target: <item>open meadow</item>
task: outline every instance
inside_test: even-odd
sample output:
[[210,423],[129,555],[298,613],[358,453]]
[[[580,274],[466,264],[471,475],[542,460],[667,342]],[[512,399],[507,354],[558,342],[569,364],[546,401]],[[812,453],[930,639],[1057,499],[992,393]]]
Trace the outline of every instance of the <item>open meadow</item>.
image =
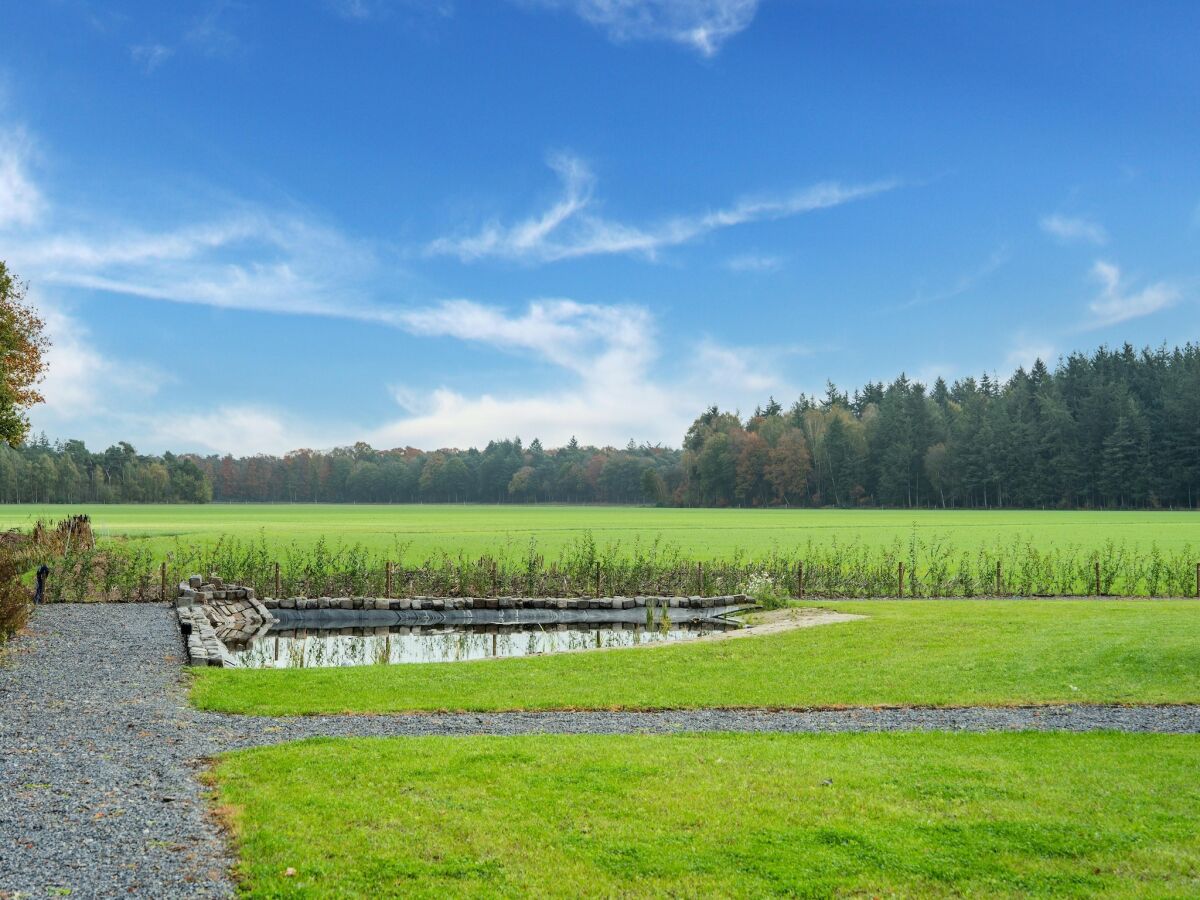
[[443,552],[453,555],[495,553],[509,544],[523,550],[533,538],[542,553],[555,554],[588,531],[600,545],[618,545],[627,552],[656,539],[697,560],[728,559],[738,552],[755,558],[775,550],[789,554],[803,547],[858,544],[875,547],[907,543],[914,533],[926,542],[938,541],[959,550],[1026,541],[1044,551],[1072,547],[1096,549],[1111,543],[1147,551],[1154,544],[1166,551],[1200,546],[1200,511],[893,510],[660,508],[629,506],[256,504],[158,505],[120,505],[0,505],[0,528],[29,528],[37,519],[56,520],[72,514],[87,512],[99,537],[124,538],[162,554],[177,543],[212,543],[223,537],[249,540],[264,537],[269,544],[311,546],[318,541],[356,543],[383,553],[402,547],[410,559]]

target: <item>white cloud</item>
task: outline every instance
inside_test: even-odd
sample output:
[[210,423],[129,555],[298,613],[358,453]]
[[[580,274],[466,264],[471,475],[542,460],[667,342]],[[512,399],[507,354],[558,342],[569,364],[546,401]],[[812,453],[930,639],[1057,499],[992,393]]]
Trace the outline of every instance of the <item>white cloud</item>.
[[904,310],[949,300],[971,291],[1010,261],[1010,253],[1005,245],[994,251],[983,264],[974,270],[963,274],[950,285],[933,292],[922,291],[909,300],[898,305],[895,309]]
[[[939,377],[950,383],[954,380],[956,373],[960,371],[960,367],[956,364],[944,361],[933,361],[925,363],[909,374],[912,381],[921,384],[930,389],[936,382]],[[895,376],[886,376],[890,378]]]
[[450,300],[432,307],[396,313],[396,323],[417,335],[444,336],[482,343],[509,350],[528,350],[545,360],[587,378],[637,378],[654,356],[653,322],[648,312],[638,307],[584,304],[569,300],[541,300],[530,303],[524,315],[510,316],[496,308],[465,300]]
[[242,11],[241,7],[225,0],[217,0],[207,6],[206,10],[194,20],[184,34],[184,41],[207,55],[215,57],[230,57],[242,50],[242,42],[231,26],[225,23],[232,15]]
[[622,445],[631,438],[675,445],[696,411],[710,404],[748,409],[771,393],[784,398],[794,393],[779,376],[779,360],[795,348],[727,347],[708,339],[687,351],[688,363],[663,365],[653,317],[643,307],[584,304],[566,300],[540,300],[514,312],[469,301],[449,301],[395,316],[390,323],[419,335],[457,339],[515,354],[519,359],[554,367],[560,375],[543,380],[533,389],[468,394],[446,387],[390,388],[402,414],[381,424],[316,421],[309,415],[247,401],[153,412],[142,402],[152,394],[159,374],[102,356],[78,323],[70,320],[71,335],[53,319],[51,330],[63,359],[52,361],[53,384],[47,382],[48,407],[38,408],[34,423],[63,435],[80,436],[99,446],[126,438],[142,449],[246,454],[281,453],[302,447],[327,448],[364,439],[378,447],[415,446],[424,448],[481,446],[494,437],[516,434],[560,445],[574,435],[586,443]]
[[1007,369],[1014,371],[1018,368],[1023,368],[1028,372],[1038,360],[1051,367],[1056,356],[1056,348],[1049,342],[1022,334],[1017,336],[1006,356],[1005,363]]
[[725,264],[728,269],[735,272],[766,272],[775,271],[782,267],[784,261],[782,257],[751,253],[733,257],[727,260]]
[[684,244],[713,231],[757,221],[779,219],[837,206],[893,189],[898,183],[892,180],[856,185],[822,182],[790,194],[742,198],[729,207],[691,215],[673,217],[649,226],[634,226],[606,219],[589,211],[593,200],[595,179],[586,163],[574,156],[562,155],[551,158],[550,164],[562,181],[562,194],[547,210],[511,225],[491,222],[474,234],[436,239],[425,248],[428,255],[453,255],[466,262],[490,257],[526,262],[550,262],[593,255],[636,254],[653,260],[661,249]]
[[714,56],[725,42],[748,27],[754,19],[760,0],[520,0],[527,6],[569,10],[587,22],[602,29],[615,41],[652,40],[665,40],[686,46],[706,57]]
[[527,440],[537,437],[550,446],[564,444],[574,435],[583,443],[620,445],[629,439],[677,443],[687,423],[673,397],[652,384],[642,385],[636,392],[611,393],[588,383],[575,388],[532,395],[505,397],[487,393],[470,397],[442,387],[432,392],[430,402],[418,413],[396,421],[368,434],[369,443],[384,447],[412,445],[425,448],[483,446],[487,441],[505,435],[521,435]]
[[43,197],[29,174],[29,164],[32,153],[32,143],[20,128],[6,129],[7,134],[0,133],[0,229],[12,226],[29,226],[36,222],[44,207]]
[[354,21],[369,21],[387,18],[398,12],[422,15],[450,16],[454,8],[453,0],[326,0],[325,5],[337,16]]
[[1103,246],[1108,240],[1107,230],[1100,223],[1081,217],[1069,217],[1058,214],[1044,216],[1040,221],[1040,226],[1044,232],[1063,242],[1084,242]]
[[1101,284],[1101,294],[1088,306],[1093,316],[1087,327],[1100,327],[1148,315],[1172,306],[1180,299],[1181,293],[1178,287],[1170,282],[1162,281],[1151,284],[1138,291],[1132,291],[1122,283],[1121,271],[1117,265],[1098,259],[1094,264],[1090,274]]
[[538,300],[518,314],[466,300],[453,300],[396,315],[395,323],[417,335],[449,337],[524,354],[562,369],[565,377],[551,389],[521,396],[500,397],[487,392],[471,398],[444,387],[422,397],[411,390],[392,389],[398,403],[411,414],[378,430],[371,439],[380,443],[446,446],[480,443],[498,435],[516,433],[553,442],[565,441],[574,433],[582,440],[612,441],[676,431],[680,414],[669,391],[650,372],[659,353],[652,316],[641,307],[585,304],[569,300]]
[[6,243],[10,259],[22,274],[46,284],[88,289],[144,298],[246,310],[378,320],[382,313],[372,308],[357,286],[376,264],[372,250],[345,238],[336,230],[294,214],[251,209],[232,212],[207,223],[154,232],[126,228],[116,223],[105,223],[89,231],[36,232],[12,238]]
[[130,52],[133,62],[147,74],[152,73],[172,56],[174,51],[169,47],[159,43],[149,43],[132,46]]
[[782,356],[799,351],[795,348],[728,347],[707,338],[688,350],[686,363],[672,372],[661,364],[654,320],[647,310],[633,306],[612,306],[557,300],[535,302],[518,314],[466,301],[453,301],[407,315],[408,327],[417,333],[453,337],[502,349],[530,351],[536,360],[561,368],[564,376],[542,391],[503,396],[488,391],[471,397],[442,386],[430,393],[394,386],[393,394],[407,415],[374,431],[368,439],[378,446],[414,445],[428,447],[481,445],[500,435],[519,434],[527,439],[538,437],[551,445],[564,443],[573,435],[587,443],[621,445],[630,438],[675,444],[697,411],[714,402],[729,408],[750,408],[772,392],[787,397],[792,390],[780,376]]
[[39,421],[49,420],[55,423],[68,424],[77,417],[120,414],[130,402],[153,396],[167,376],[155,369],[127,359],[115,359],[105,355],[96,345],[87,327],[63,309],[35,292],[29,298],[45,322],[45,333],[52,343],[44,358],[47,366],[46,378],[40,387],[46,403],[36,408]]
[[764,398],[768,392],[786,388],[779,376],[781,359],[784,355],[804,351],[798,348],[738,347],[720,344],[710,338],[705,338],[698,343],[690,355],[691,381],[695,387],[722,387],[725,393],[732,393],[740,397]]
[[354,442],[350,433],[313,426],[310,422],[300,424],[273,409],[249,404],[229,404],[212,409],[156,417],[146,422],[146,442],[154,446],[192,452],[248,456],[262,453],[281,455],[289,451],[304,448],[326,449]]

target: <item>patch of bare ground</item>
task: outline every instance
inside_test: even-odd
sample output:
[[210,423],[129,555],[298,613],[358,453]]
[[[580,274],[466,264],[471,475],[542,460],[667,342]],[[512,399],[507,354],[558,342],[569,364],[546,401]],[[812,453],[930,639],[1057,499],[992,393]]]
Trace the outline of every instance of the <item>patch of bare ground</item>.
[[737,616],[747,627],[706,636],[703,640],[718,640],[770,635],[801,628],[806,628],[865,619],[863,615],[843,613],[817,607],[791,607],[766,611],[752,611]]

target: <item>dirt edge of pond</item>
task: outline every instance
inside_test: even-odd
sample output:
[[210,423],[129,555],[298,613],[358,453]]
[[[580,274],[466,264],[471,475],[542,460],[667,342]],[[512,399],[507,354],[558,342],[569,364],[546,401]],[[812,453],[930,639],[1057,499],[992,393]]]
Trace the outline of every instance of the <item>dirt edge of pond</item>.
[[745,627],[698,638],[700,641],[723,640],[776,634],[796,629],[826,625],[865,619],[866,615],[844,613],[818,607],[790,607],[768,611],[752,611],[734,617],[745,623]]
[[634,647],[583,648],[536,655],[564,655],[574,653],[593,653],[620,650],[653,650],[667,647],[692,646],[733,639],[774,635],[797,629],[828,625],[867,619],[866,615],[845,613],[814,607],[788,608],[767,611],[751,610],[726,616],[727,621],[741,622],[743,627],[709,634],[684,642],[668,642],[644,644]]

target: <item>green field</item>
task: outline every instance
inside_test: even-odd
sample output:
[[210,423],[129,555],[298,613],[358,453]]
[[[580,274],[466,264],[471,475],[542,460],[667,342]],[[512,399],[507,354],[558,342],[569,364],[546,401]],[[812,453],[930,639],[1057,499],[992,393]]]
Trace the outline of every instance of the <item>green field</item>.
[[1200,791],[1195,774],[1200,742],[1196,736],[1089,734],[911,734],[887,735],[785,735],[565,736],[317,740],[230,754],[219,761],[212,776],[240,850],[242,889],[252,897],[507,896],[1196,896],[1200,891],[1200,834],[1194,826]]
[[876,601],[821,604],[837,610],[865,614],[867,619],[750,638],[587,653],[449,663],[295,670],[199,669],[195,674],[192,699],[200,708],[263,715],[453,710],[560,709],[1018,704],[1057,702],[1134,703],[1200,702],[1200,603],[1189,601]]
[[164,552],[174,541],[211,542],[224,535],[248,539],[263,535],[273,543],[311,545],[319,539],[361,543],[383,552],[404,543],[411,559],[435,552],[482,554],[509,542],[523,548],[533,536],[544,551],[552,554],[588,530],[601,545],[659,539],[679,547],[686,556],[697,559],[727,558],[739,550],[757,556],[776,548],[790,551],[808,544],[853,543],[875,546],[906,542],[915,528],[925,540],[936,538],[967,550],[999,542],[1030,541],[1042,550],[1070,547],[1099,548],[1109,541],[1147,550],[1153,543],[1167,551],[1200,546],[1200,512],[839,510],[666,509],[637,507],[398,505],[222,505],[0,506],[0,528],[29,527],[38,519],[58,519],[75,512],[88,512],[100,536],[134,538]]

